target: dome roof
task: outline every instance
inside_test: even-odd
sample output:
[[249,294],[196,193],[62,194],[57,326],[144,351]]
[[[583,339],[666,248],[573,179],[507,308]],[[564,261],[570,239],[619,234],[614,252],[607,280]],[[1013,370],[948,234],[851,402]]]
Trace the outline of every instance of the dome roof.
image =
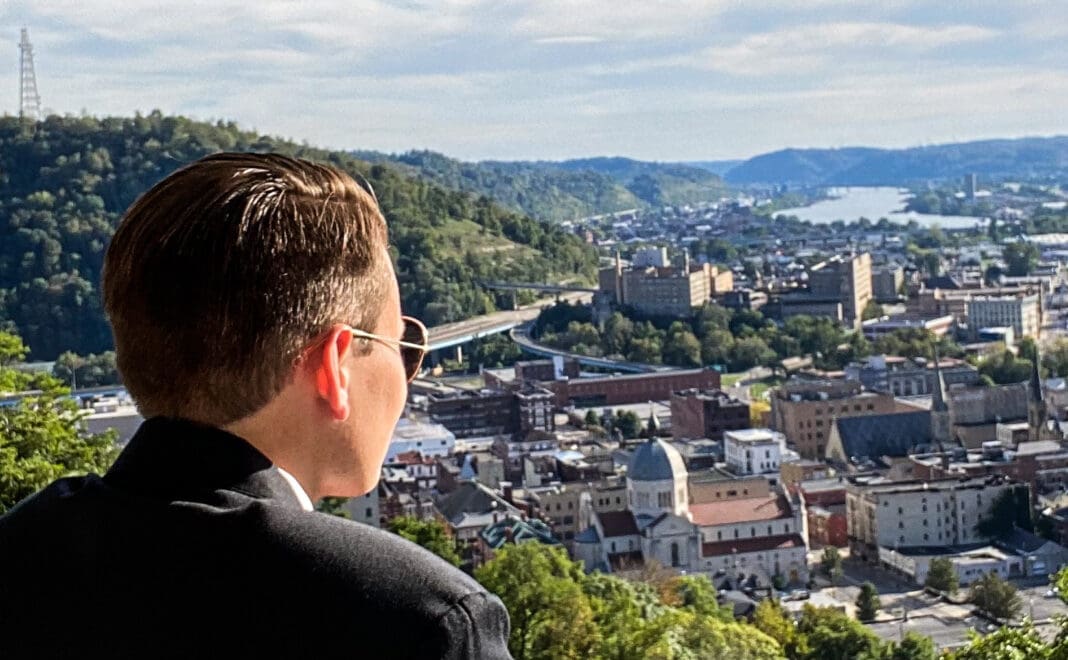
[[685,476],[686,470],[682,457],[676,449],[662,440],[658,439],[651,439],[637,447],[628,467],[627,478],[631,480],[644,481],[659,481],[672,479],[678,476]]

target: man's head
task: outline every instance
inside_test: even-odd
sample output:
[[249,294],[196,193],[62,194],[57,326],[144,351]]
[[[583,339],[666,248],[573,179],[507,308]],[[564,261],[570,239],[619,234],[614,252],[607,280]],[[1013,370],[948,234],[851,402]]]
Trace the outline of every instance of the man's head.
[[[388,256],[386,224],[372,195],[347,175],[331,167],[275,155],[225,153],[210,156],[175,172],[147,192],[127,211],[106,253],[103,281],[104,301],[115,335],[118,365],[127,387],[144,416],[182,417],[224,428],[256,415],[295,384],[289,413],[308,417],[309,432],[322,421],[340,436],[355,433],[349,412],[354,404],[384,406],[390,428],[403,407],[403,394],[359,390],[382,385],[355,372],[376,367],[374,360],[356,365],[352,360],[389,350],[356,340],[343,326],[396,337],[402,332],[396,282]],[[383,364],[374,378],[392,385],[400,364]]]

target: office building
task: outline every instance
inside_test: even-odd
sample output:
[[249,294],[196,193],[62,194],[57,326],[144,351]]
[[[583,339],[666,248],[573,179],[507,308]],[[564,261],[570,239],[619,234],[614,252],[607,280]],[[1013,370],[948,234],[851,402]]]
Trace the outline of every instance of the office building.
[[1040,296],[1036,294],[1006,296],[976,296],[967,301],[967,310],[968,326],[975,337],[981,328],[1011,326],[1017,339],[1024,337],[1039,338],[1041,323]]
[[864,309],[872,299],[872,283],[871,256],[868,252],[848,257],[836,257],[813,268],[809,273],[809,288],[813,296],[831,298],[837,298],[842,305],[842,313],[846,324],[852,327],[858,326]]
[[688,389],[672,392],[671,399],[672,436],[676,438],[707,438],[713,440],[722,440],[724,431],[750,428],[750,411],[749,404],[727,394],[721,390]]

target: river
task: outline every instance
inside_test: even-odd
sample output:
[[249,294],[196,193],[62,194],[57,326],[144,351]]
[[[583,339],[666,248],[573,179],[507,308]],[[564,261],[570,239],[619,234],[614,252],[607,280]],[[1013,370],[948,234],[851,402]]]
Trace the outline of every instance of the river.
[[883,217],[893,222],[904,224],[913,219],[922,225],[937,225],[945,229],[970,228],[983,221],[978,218],[966,216],[948,216],[903,212],[909,194],[906,190],[890,187],[847,187],[828,189],[828,193],[833,198],[817,202],[809,206],[780,210],[775,216],[790,215],[819,224],[828,224],[837,220],[852,221],[864,217],[874,222]]

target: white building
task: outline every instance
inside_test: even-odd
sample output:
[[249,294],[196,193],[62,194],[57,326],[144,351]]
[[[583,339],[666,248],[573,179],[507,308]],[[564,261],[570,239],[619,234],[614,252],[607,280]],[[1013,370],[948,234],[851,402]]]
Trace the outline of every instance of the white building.
[[394,430],[390,445],[387,451],[386,462],[393,462],[399,454],[407,452],[416,451],[426,457],[447,456],[454,452],[456,441],[455,435],[441,424],[421,422],[401,417]]
[[848,485],[846,496],[847,529],[853,555],[870,560],[878,558],[880,548],[906,549],[913,548],[958,546],[986,542],[986,538],[977,531],[977,525],[988,516],[995,501],[1002,493],[1026,486],[999,476],[927,481],[906,481]]
[[724,449],[725,459],[729,470],[738,475],[749,475],[771,473],[777,473],[782,459],[782,448],[785,442],[783,434],[766,429],[742,429],[724,432]]
[[699,503],[693,502],[684,461],[676,449],[661,439],[652,439],[637,446],[629,465],[626,481],[628,510],[596,513],[592,518],[590,527],[576,535],[574,549],[576,558],[584,562],[588,570],[622,570],[639,568],[643,562],[653,560],[678,570],[713,574],[728,570],[733,574],[760,575],[766,581],[777,574],[797,584],[807,581],[807,533],[805,516],[799,504],[782,492]]
[[631,265],[635,267],[649,267],[649,266],[661,268],[667,267],[670,263],[668,259],[667,249],[664,247],[643,247],[635,250],[631,260]]
[[976,296],[967,301],[968,326],[976,330],[982,328],[1008,326],[1013,328],[1015,338],[1029,337],[1038,338],[1040,329],[1039,295],[1001,296]]

